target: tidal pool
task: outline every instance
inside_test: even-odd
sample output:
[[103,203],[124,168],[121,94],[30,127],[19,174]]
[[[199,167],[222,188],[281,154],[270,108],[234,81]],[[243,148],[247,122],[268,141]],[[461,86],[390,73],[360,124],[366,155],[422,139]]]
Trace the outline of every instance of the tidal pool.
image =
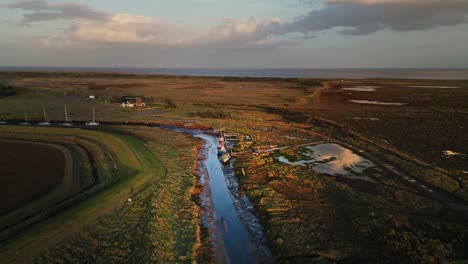
[[354,87],[348,87],[342,88],[342,90],[351,91],[371,92],[377,91],[376,90],[376,89],[381,87],[377,86],[356,86]]
[[406,105],[406,103],[402,103],[384,102],[377,101],[359,100],[349,100],[350,102],[360,104],[378,105],[393,106],[401,106]]
[[312,169],[321,173],[336,176],[346,176],[350,178],[357,178],[365,180],[371,180],[370,178],[358,176],[363,173],[365,169],[375,167],[376,165],[370,161],[352,152],[352,151],[337,144],[320,144],[318,145],[305,147],[309,152],[302,153],[311,159],[292,162],[283,156],[278,157],[279,161],[287,164],[303,166],[311,163]]

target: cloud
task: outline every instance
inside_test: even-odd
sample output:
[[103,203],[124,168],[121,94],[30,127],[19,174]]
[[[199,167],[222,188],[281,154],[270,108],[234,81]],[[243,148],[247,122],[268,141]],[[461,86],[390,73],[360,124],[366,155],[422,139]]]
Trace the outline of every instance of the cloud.
[[468,1],[464,0],[327,0],[322,9],[314,10],[290,23],[284,26],[284,33],[291,32],[300,32],[305,33],[336,29],[342,34],[353,35],[367,35],[382,30],[406,31],[421,30],[427,30],[442,26],[451,26],[466,23],[468,11]]
[[280,19],[276,18],[262,20],[258,20],[252,17],[248,18],[232,19],[225,19],[222,24],[213,28],[203,35],[201,37],[206,40],[214,42],[253,42],[268,40],[271,36],[276,35],[281,31],[283,23]]
[[112,15],[106,20],[75,19],[67,30],[48,36],[43,39],[42,43],[47,46],[67,46],[75,44],[89,43],[140,44],[147,44],[157,46],[226,46],[232,47],[236,45],[241,48],[264,47],[272,47],[297,44],[296,40],[285,40],[275,36],[284,23],[278,19],[258,20],[254,18],[228,19],[224,20],[222,24],[209,29],[200,29],[192,27],[165,22],[158,19],[146,16],[121,13]]
[[181,27],[164,22],[157,19],[141,15],[121,14],[115,14],[105,21],[100,21],[84,19],[78,19],[73,22],[68,30],[64,33],[71,40],[83,42],[118,43],[147,43],[169,45],[188,43],[193,40],[193,33],[191,29]]
[[55,4],[40,0],[27,0],[25,1],[18,1],[13,3],[0,5],[2,7],[12,9],[18,9],[32,12],[23,15],[21,22],[25,24],[35,22],[58,20],[64,19],[67,20],[79,19],[100,20],[106,20],[109,16],[108,14],[94,10],[90,7],[86,5],[73,3],[59,3]]
[[41,43],[48,47],[64,47],[76,45],[91,44],[141,44],[157,46],[204,46],[219,47],[224,46],[232,48],[237,44],[236,48],[273,47],[297,44],[297,40],[287,40],[278,34],[284,22],[277,18],[260,20],[254,18],[226,19],[220,24],[208,29],[201,29],[189,26],[166,22],[156,18],[140,15],[122,13],[114,14],[97,11],[86,5],[69,2],[65,3],[53,3],[43,0],[27,0],[6,4],[0,4],[0,8],[18,9],[26,12],[20,21],[13,24],[29,26],[34,22],[61,20],[71,20],[70,26],[66,29],[52,33],[42,38]]
[[[468,0],[327,0],[323,1],[305,0],[297,0],[302,4],[314,9],[307,14],[290,22],[285,22],[277,18],[272,18],[260,20],[255,18],[235,18],[226,19],[219,24],[207,29],[169,22],[148,16],[122,13],[115,14],[100,12],[86,5],[69,2],[65,3],[53,3],[43,0],[29,0],[0,5],[1,7],[26,11],[20,22],[27,26],[34,22],[57,20],[71,20],[70,25],[67,29],[54,32],[42,38],[41,44],[48,47],[67,47],[75,45],[118,44],[146,45],[162,47],[202,47],[232,49],[246,49],[273,48],[285,46],[298,45],[307,39],[313,38],[315,33],[328,30],[335,30],[345,35],[365,35],[383,30],[406,31],[431,29],[437,27],[467,23]],[[298,33],[302,33],[303,37],[298,37]]]

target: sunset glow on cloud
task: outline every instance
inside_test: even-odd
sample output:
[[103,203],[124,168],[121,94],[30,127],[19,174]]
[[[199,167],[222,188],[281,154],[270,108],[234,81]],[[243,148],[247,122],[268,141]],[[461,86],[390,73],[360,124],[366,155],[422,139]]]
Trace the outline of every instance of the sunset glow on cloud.
[[[243,16],[232,17],[227,9],[210,22],[202,23],[189,23],[186,19],[196,19],[196,14],[185,19],[177,16],[177,10],[170,16],[149,15],[147,11],[137,12],[117,12],[95,7],[85,2],[72,2],[35,0],[17,1],[0,5],[0,12],[14,11],[16,16],[4,21],[2,25],[14,25],[25,32],[21,38],[33,36],[43,48],[92,47],[96,45],[133,45],[134,49],[141,45],[158,47],[189,48],[215,48],[226,55],[233,49],[239,50],[260,49],[270,50],[280,48],[296,49],[298,53],[308,45],[314,46],[313,42],[324,41],[322,37],[325,32],[340,41],[347,42],[348,36],[365,36],[385,31],[389,35],[397,36],[398,32],[425,32],[444,27],[466,28],[468,9],[468,1],[456,0],[335,0],[317,1],[290,1],[289,6],[310,7],[310,11],[304,14],[299,11],[296,16],[284,18],[281,13],[259,18],[246,12]],[[217,4],[228,6],[228,2],[221,1]],[[41,28],[40,32],[34,34],[34,28]],[[20,36],[16,31],[9,34]],[[213,13],[200,15],[206,17]],[[271,2],[272,6],[280,4]]]

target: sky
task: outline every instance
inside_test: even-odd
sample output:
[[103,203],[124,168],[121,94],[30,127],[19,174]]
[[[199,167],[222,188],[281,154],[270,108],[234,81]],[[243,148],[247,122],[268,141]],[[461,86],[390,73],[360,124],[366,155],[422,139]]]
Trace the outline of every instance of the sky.
[[97,67],[167,67],[201,68],[468,68],[468,0],[170,0],[66,0],[0,0],[0,66]]

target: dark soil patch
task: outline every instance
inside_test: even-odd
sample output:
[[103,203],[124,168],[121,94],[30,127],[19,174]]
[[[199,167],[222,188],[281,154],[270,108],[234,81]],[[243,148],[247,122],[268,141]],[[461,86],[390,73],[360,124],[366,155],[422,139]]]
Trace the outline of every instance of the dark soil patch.
[[377,185],[375,183],[367,181],[356,179],[351,179],[344,177],[336,177],[337,181],[345,183],[354,189],[358,191],[375,195],[379,194],[379,190]]
[[0,140],[0,174],[0,215],[12,210],[28,204],[52,190],[54,186],[58,184],[64,175],[65,165],[65,157],[61,151],[52,147],[33,143],[12,141],[4,140]]

